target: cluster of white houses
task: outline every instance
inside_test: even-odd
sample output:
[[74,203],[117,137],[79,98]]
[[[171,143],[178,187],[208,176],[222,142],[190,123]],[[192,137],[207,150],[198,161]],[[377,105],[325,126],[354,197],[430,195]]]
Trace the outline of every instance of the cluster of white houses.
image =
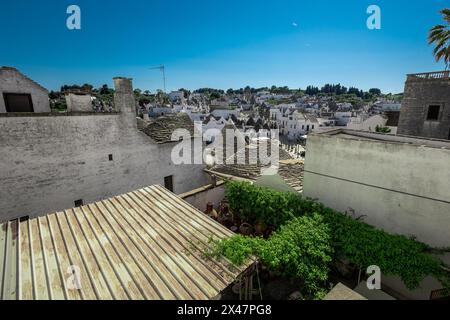
[[280,134],[285,136],[289,139],[294,139],[299,138],[304,135],[308,133],[318,129],[321,125],[316,117],[311,114],[301,112],[296,110],[294,105],[280,105],[275,108],[270,109],[270,120],[278,126],[276,127],[280,130]]
[[[389,232],[412,236],[434,247],[450,247],[450,142],[444,139],[450,130],[450,77],[449,72],[409,75],[405,94],[406,103],[401,112],[398,132],[414,135],[423,133],[427,138],[372,133],[354,130],[332,128],[334,123],[295,110],[288,105],[270,109],[270,120],[277,124],[283,134],[294,138],[309,133],[305,163],[285,157],[273,177],[262,176],[260,166],[216,166],[211,170],[204,165],[173,165],[171,158],[173,147],[178,141],[171,141],[171,133],[178,128],[196,129],[187,113],[162,117],[138,127],[136,119],[136,109],[131,78],[115,78],[114,111],[106,114],[81,111],[59,114],[50,112],[47,90],[14,69],[0,67],[0,146],[2,160],[0,164],[0,224],[0,254],[0,298],[25,299],[201,299],[214,298],[242,274],[247,275],[251,263],[240,269],[231,267],[213,259],[206,261],[200,255],[185,253],[193,248],[188,244],[206,243],[211,236],[217,239],[230,236],[231,232],[198,211],[208,202],[218,203],[224,196],[223,185],[210,177],[238,178],[264,185],[284,185],[285,190],[302,193],[338,210],[363,215],[366,222]],[[396,278],[383,275],[383,285],[407,298],[428,299],[432,291],[442,289],[435,279],[427,278],[418,290],[410,291]],[[67,268],[77,263],[85,275],[82,292],[72,292],[64,279]],[[220,107],[219,118],[210,117],[201,127],[222,129],[232,125],[225,117],[234,111]],[[366,127],[371,131],[376,122],[351,120],[351,114],[342,114],[342,121]],[[379,116],[384,126],[389,126],[389,119]]]

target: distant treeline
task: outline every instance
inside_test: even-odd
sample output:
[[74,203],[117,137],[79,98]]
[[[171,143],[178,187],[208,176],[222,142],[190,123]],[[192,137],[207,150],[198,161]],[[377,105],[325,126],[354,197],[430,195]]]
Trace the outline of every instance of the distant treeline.
[[325,94],[333,94],[338,95],[349,94],[353,94],[358,97],[364,99],[369,99],[375,96],[381,95],[381,90],[377,88],[372,88],[368,91],[364,91],[360,89],[353,87],[348,88],[339,84],[326,84],[321,88],[309,85],[304,92],[309,95],[316,95],[320,93]]

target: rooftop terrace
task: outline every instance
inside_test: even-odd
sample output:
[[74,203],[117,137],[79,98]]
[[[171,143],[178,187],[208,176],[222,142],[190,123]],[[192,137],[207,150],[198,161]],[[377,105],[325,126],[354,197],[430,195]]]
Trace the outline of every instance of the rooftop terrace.
[[413,80],[429,80],[444,79],[442,80],[450,79],[450,70],[444,71],[431,72],[423,73],[409,74],[408,73],[407,78],[408,81]]
[[450,149],[450,140],[446,140],[436,139],[421,137],[417,137],[401,135],[395,135],[376,133],[353,130],[343,129],[330,129],[332,130],[322,131],[318,133],[311,134],[310,136],[319,135],[334,136],[340,138],[359,140],[380,141],[390,143],[396,143],[430,147],[435,148],[439,148]]

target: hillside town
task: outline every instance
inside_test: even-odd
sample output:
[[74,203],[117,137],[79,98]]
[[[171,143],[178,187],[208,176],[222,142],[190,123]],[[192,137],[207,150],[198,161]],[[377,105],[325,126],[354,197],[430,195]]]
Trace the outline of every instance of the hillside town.
[[[0,300],[213,300],[258,303],[279,300],[450,300],[450,61],[447,53],[445,70],[413,70],[404,76],[404,92],[384,92],[376,87],[365,90],[340,84],[309,85],[304,88],[291,88],[287,86],[250,87],[230,89],[208,88],[168,90],[158,89],[137,88],[131,75],[121,74],[98,87],[85,80],[85,84],[62,83],[59,90],[50,90],[28,74],[28,70],[11,65],[0,68]],[[450,9],[441,11],[449,23]],[[271,311],[269,302],[259,315]]]
[[[311,85],[305,90],[292,90],[286,87],[256,88],[247,87],[235,90],[231,89],[226,91],[208,88],[191,91],[183,89],[166,93],[159,91],[153,94],[147,90],[134,89],[134,93],[137,103],[136,112],[146,125],[162,117],[168,117],[186,114],[195,123],[197,128],[204,132],[214,129],[221,131],[227,124],[231,124],[243,132],[254,130],[257,134],[275,129],[279,130],[284,149],[296,150],[296,157],[305,156],[305,147],[308,134],[323,131],[335,127],[371,132],[396,133],[403,94],[382,94],[380,90],[375,88],[365,92],[356,88],[348,88],[339,85],[326,85],[320,89]],[[86,84],[82,86],[63,86],[60,92],[51,92],[51,110],[62,113],[74,110],[103,113],[112,112],[111,99],[113,90],[106,85],[94,90],[92,85]]]

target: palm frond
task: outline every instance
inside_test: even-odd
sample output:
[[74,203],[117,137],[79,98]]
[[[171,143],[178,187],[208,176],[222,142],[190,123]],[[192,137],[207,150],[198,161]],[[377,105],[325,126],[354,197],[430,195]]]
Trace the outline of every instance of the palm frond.
[[442,10],[439,12],[443,15],[443,19],[449,23],[450,23],[450,8],[446,8]]
[[446,64],[446,68],[450,67],[449,66],[450,58],[450,8],[443,8],[440,12],[443,16],[444,21],[446,21],[447,25],[440,24],[435,26],[430,29],[428,36],[428,43],[436,45],[433,51],[436,61],[443,59]]

